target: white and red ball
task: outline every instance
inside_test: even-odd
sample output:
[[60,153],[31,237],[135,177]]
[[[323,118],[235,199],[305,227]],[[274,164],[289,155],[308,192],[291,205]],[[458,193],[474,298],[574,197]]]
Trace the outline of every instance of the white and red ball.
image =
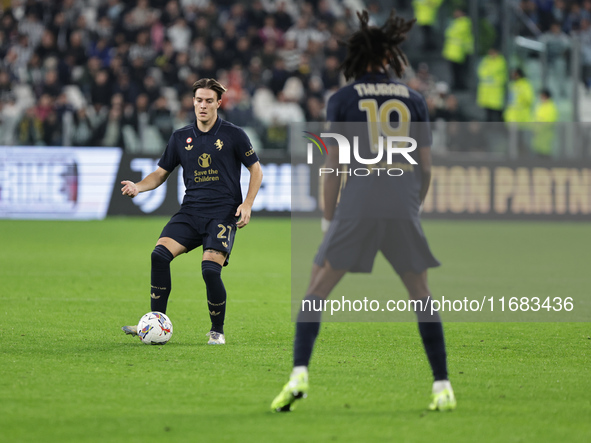
[[150,312],[141,317],[137,327],[137,332],[140,339],[144,344],[161,345],[166,344],[171,338],[173,331],[173,326],[168,316],[160,312]]

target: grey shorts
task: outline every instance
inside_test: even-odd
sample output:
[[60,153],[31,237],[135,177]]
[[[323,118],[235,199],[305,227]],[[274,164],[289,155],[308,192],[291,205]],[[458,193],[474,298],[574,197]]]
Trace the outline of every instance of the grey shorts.
[[440,262],[432,255],[419,220],[393,219],[347,219],[333,221],[322,242],[315,258],[315,264],[322,266],[327,260],[333,269],[367,273],[371,272],[377,251],[381,251],[398,275],[402,276],[406,272],[420,273],[429,268],[440,266]]

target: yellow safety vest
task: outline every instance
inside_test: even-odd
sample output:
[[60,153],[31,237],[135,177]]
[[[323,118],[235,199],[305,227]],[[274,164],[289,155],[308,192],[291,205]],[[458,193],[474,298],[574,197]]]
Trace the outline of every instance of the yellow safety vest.
[[505,111],[504,118],[506,122],[531,122],[532,119],[531,110],[534,99],[534,93],[530,82],[526,78],[522,78],[510,83],[509,90],[508,105]]
[[487,55],[482,60],[478,68],[478,78],[479,80],[477,92],[477,104],[482,108],[497,110],[502,110],[504,105],[505,87],[507,80],[507,70],[505,58],[500,54],[492,57]]
[[443,0],[413,0],[412,4],[417,22],[418,25],[423,26],[428,26],[433,25],[437,17],[437,13],[440,6]]
[[474,52],[474,41],[472,33],[472,25],[470,17],[463,16],[453,20],[446,30],[443,50],[442,54],[445,59],[457,63],[463,63],[466,57]]
[[534,115],[534,121],[539,122],[556,122],[559,120],[559,116],[558,111],[553,101],[550,99],[544,102],[540,103],[536,108]]
[[551,156],[553,152],[556,138],[556,133],[555,122],[559,121],[559,116],[557,108],[551,99],[541,103],[535,108],[534,117],[535,122],[540,122],[531,125],[533,129],[532,150],[540,155]]

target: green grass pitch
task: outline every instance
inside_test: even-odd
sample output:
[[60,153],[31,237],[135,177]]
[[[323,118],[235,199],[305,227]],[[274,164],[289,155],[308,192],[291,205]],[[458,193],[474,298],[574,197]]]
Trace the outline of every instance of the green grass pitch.
[[[264,219],[255,215],[250,225],[238,234],[230,266],[222,273],[229,295],[225,346],[207,346],[208,317],[198,253],[182,256],[172,262],[173,290],[168,309],[175,332],[167,346],[147,346],[123,334],[119,327],[134,322],[148,310],[150,254],[166,218],[114,218],[98,222],[0,221],[0,441],[7,442],[321,442],[591,442],[591,328],[589,323],[445,323],[451,378],[459,404],[453,413],[426,413],[432,381],[415,323],[328,323],[323,326],[312,361],[310,394],[292,414],[271,414],[268,406],[289,376],[294,325],[290,319],[290,222],[286,219]],[[429,274],[433,294],[469,295],[474,291],[495,296],[510,293],[530,295],[546,291],[562,296],[586,294],[589,290],[589,224],[539,223],[433,222],[423,223],[434,253],[445,265]],[[310,244],[318,242],[317,222],[310,224]]]

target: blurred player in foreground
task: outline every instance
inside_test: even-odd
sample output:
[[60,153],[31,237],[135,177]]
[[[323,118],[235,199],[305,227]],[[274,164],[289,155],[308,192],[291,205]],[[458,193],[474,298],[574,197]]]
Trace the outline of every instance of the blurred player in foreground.
[[[347,272],[371,272],[375,256],[380,249],[402,280],[415,307],[419,330],[434,377],[430,410],[453,410],[457,404],[448,377],[444,335],[439,312],[431,310],[431,295],[427,282],[427,269],[440,265],[431,253],[420,223],[419,212],[428,190],[431,174],[431,134],[429,128],[427,106],[422,96],[399,82],[389,79],[387,65],[400,77],[408,61],[399,47],[414,23],[396,16],[394,10],[382,28],[368,25],[368,12],[358,13],[361,27],[347,40],[348,54],[342,65],[345,77],[355,81],[336,92],[327,104],[327,119],[333,129],[343,122],[364,122],[365,142],[359,136],[359,151],[364,159],[375,158],[367,132],[377,135],[371,128],[381,127],[392,133],[393,126],[410,128],[408,135],[413,135],[411,123],[414,127],[418,149],[411,153],[418,164],[396,177],[376,173],[377,169],[367,176],[349,175],[337,206],[337,200],[341,178],[336,174],[324,175],[324,214],[323,225],[328,227],[314,262],[309,286],[297,318],[294,346],[294,366],[289,381],[270,405],[273,412],[293,411],[295,401],[306,397],[308,392],[308,366],[320,326],[323,302]],[[339,148],[329,145],[326,169],[339,170]],[[369,167],[351,160],[351,170],[356,166]]]
[[[166,313],[167,304],[171,289],[170,263],[177,256],[203,245],[202,266],[202,275],[206,285],[208,309],[211,321],[208,344],[225,344],[224,323],[226,308],[226,291],[221,278],[222,267],[227,265],[237,228],[243,228],[249,223],[253,203],[262,181],[262,170],[257,156],[246,133],[240,128],[218,117],[217,111],[222,101],[222,95],[226,89],[217,80],[205,78],[193,83],[193,99],[196,117],[196,122],[173,132],[156,170],[139,182],[122,181],[122,194],[134,198],[138,193],[152,190],[161,185],[178,165],[182,166],[186,192],[181,207],[164,228],[151,255],[151,310]],[[251,172],[248,193],[243,202],[240,184],[241,164]],[[137,326],[123,326],[125,334],[137,335]]]

